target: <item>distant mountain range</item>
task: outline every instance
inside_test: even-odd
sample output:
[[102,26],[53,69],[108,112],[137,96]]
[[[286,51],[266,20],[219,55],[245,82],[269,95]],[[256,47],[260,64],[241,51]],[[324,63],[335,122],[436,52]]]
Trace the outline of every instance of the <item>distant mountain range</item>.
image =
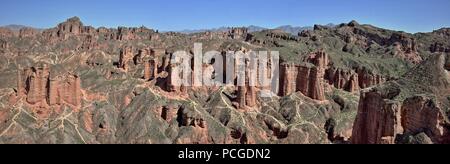
[[[313,28],[313,26],[299,26],[283,25],[273,29],[278,29],[294,35],[296,35],[300,32],[304,30],[312,30]],[[203,32],[210,31],[216,32],[219,31],[226,31],[230,28],[228,27],[222,27],[218,28],[208,29],[192,30],[188,30],[176,31],[177,32],[188,34]],[[249,32],[255,32],[270,29],[268,28],[252,25],[245,27],[249,29]],[[330,23],[325,25],[326,26],[333,27],[337,25]]]
[[[311,26],[297,26],[286,25],[278,27],[273,29],[278,29],[284,31],[293,35],[297,35],[300,32],[304,30],[311,30],[314,28]],[[218,27],[220,28],[204,29],[200,29],[188,30],[188,29],[180,31],[176,31],[174,32],[178,32],[186,34],[199,33],[208,31],[215,32],[223,31],[227,31],[230,27]],[[1,27],[10,29],[14,31],[18,31],[23,28],[33,28],[35,27],[32,27],[21,25],[12,24],[12,25],[1,26]],[[250,26],[245,27],[249,29],[249,32],[256,32],[269,29],[270,28],[260,27],[261,26],[250,25]],[[331,23],[324,26],[328,26],[332,27],[336,25]],[[41,29],[40,29],[34,28],[38,30],[43,30]]]
[[[304,30],[314,29],[313,28],[312,26],[306,26],[302,27],[298,26],[284,25],[286,26],[281,26],[274,29],[279,29],[291,34],[296,35],[300,32]],[[210,31],[215,32],[222,31],[226,31],[230,28],[228,27],[222,27],[218,28],[208,29],[192,30],[188,30],[176,31],[178,32],[188,34],[203,32]],[[249,32],[256,32],[269,29],[270,28],[268,28],[252,25],[245,27],[249,29]]]
[[14,31],[18,31],[23,28],[33,28],[37,30],[43,30],[41,29],[28,26],[13,24],[10,25],[2,26],[1,27],[10,29],[10,30]]

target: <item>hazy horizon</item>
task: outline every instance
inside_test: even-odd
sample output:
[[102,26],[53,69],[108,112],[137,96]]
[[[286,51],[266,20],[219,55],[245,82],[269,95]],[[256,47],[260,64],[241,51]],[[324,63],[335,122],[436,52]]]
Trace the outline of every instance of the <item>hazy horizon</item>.
[[155,0],[151,1],[139,0],[131,0],[121,4],[119,0],[99,0],[93,1],[83,0],[61,3],[57,0],[5,0],[0,11],[0,26],[13,25],[21,25],[39,28],[51,28],[71,17],[78,16],[84,24],[96,27],[108,27],[115,28],[119,26],[134,27],[144,26],[149,28],[166,31],[203,30],[224,27],[240,27],[252,25],[267,28],[274,28],[287,25],[298,27],[311,26],[315,24],[334,24],[347,23],[354,19],[362,24],[370,24],[382,28],[413,33],[420,32],[428,32],[445,27],[450,27],[450,12],[447,8],[450,4],[449,0],[411,0],[399,0],[395,1],[383,0],[372,2],[361,0],[350,0],[337,2],[332,0],[309,1],[289,0],[270,1],[266,0],[229,0],[225,1],[209,0],[184,1],[180,0]]

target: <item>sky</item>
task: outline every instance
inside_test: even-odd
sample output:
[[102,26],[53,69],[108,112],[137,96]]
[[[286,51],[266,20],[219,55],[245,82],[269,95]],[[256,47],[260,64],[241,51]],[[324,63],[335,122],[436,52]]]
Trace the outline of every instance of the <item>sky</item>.
[[79,16],[84,24],[96,27],[110,27],[125,26],[134,27],[143,26],[164,31],[178,31],[188,29],[206,29],[226,26],[231,27],[254,25],[270,28],[274,28],[282,25],[309,26],[316,24],[345,23],[356,20],[362,24],[370,24],[380,27],[413,33],[418,32],[427,32],[444,27],[450,27],[450,0],[315,0],[2,0],[0,7],[0,26],[12,24],[25,25],[40,28],[48,28],[53,27],[70,17]]

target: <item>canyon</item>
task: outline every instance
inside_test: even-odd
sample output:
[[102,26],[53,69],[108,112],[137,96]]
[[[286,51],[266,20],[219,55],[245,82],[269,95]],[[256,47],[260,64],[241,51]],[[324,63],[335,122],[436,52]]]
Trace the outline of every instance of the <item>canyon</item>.
[[[243,27],[233,27],[223,31],[210,31],[194,33],[161,32],[144,27],[96,28],[84,25],[78,17],[72,17],[50,29],[39,30],[27,27],[14,31],[5,27],[0,28],[0,55],[2,59],[0,67],[0,143],[75,143],[96,144],[103,143],[186,144],[369,144],[419,144],[446,143],[450,142],[449,131],[450,83],[449,28],[444,28],[428,33],[412,34],[379,28],[371,25],[362,25],[355,21],[334,26],[315,25],[313,29],[306,29],[296,35],[277,29],[268,29],[253,31]],[[258,64],[246,61],[242,64],[228,56],[229,52],[240,53],[248,57],[255,51],[279,52],[279,62],[274,61],[270,52],[266,69],[259,70]],[[217,69],[218,60],[199,60],[195,46],[199,42],[205,51],[218,51],[216,57],[224,59],[223,69]],[[270,84],[255,83],[256,76],[270,78]],[[184,51],[188,57],[184,59],[176,58],[177,51]],[[218,72],[230,69],[229,80]],[[279,78],[272,77],[275,70],[279,70]],[[226,85],[215,85],[214,81]],[[188,62],[189,66],[179,67]],[[213,85],[203,85],[211,81]],[[185,80],[193,85],[186,85]]]

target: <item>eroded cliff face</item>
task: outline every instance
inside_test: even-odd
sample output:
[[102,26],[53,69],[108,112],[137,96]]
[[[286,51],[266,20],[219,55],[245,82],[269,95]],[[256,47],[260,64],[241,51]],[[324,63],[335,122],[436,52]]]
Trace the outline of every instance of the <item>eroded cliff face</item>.
[[404,134],[411,135],[415,135],[421,133],[425,133],[431,139],[433,143],[440,143],[445,142],[449,136],[443,136],[449,134],[444,134],[444,127],[446,123],[442,110],[432,99],[422,95],[412,97],[405,100],[402,107],[402,119],[401,124],[404,130]]
[[345,90],[349,92],[359,92],[360,89],[362,89],[378,85],[383,83],[387,81],[386,78],[379,74],[376,74],[364,67],[353,69],[348,69],[336,68],[332,67],[326,71],[325,79],[327,80],[329,84],[339,89],[341,89]]
[[[441,54],[433,57],[408,73],[401,79],[395,82],[391,82],[379,87],[372,88],[361,92],[360,102],[357,117],[353,126],[352,143],[363,144],[382,144],[405,143],[447,143],[449,138],[448,131],[448,121],[445,110],[441,107],[446,103],[440,103],[436,101],[442,101],[442,96],[448,95],[449,87],[449,75],[445,64],[448,57]],[[430,84],[430,85],[417,88],[421,84],[417,82]],[[426,138],[421,140],[421,142],[417,141],[417,137]]]
[[355,122],[353,126],[353,131],[352,135],[351,142],[355,144],[391,144],[395,143],[396,134],[401,133],[400,118],[401,120],[401,103],[394,101],[387,100],[385,95],[376,90],[368,91],[362,91],[360,98],[358,113]]
[[40,32],[38,30],[31,28],[23,28],[19,30],[19,38],[28,38],[32,39],[36,37]]
[[[65,105],[70,105],[73,110],[78,110],[81,106],[82,95],[81,82],[80,77],[69,73],[61,75],[56,76],[52,76],[50,72],[50,67],[44,63],[42,66],[36,67],[27,68],[22,70],[18,70],[17,75],[17,85],[16,96],[15,101],[23,99],[27,104],[31,106],[38,115],[42,115],[44,118],[48,116],[47,114],[51,113],[54,108],[58,108]],[[14,104],[15,102],[11,102]]]
[[328,56],[325,52],[319,51],[318,52],[311,54],[307,61],[311,63],[309,64],[298,65],[294,64],[285,64],[281,65],[280,72],[281,76],[280,77],[280,96],[286,96],[296,92],[300,92],[305,95],[313,99],[321,101],[325,100],[325,94],[324,92],[325,84],[324,80],[325,72],[329,65]]
[[132,62],[134,57],[134,54],[133,47],[127,46],[128,47],[124,47],[120,52],[119,63],[119,68],[123,69],[124,71],[128,71],[130,62]]
[[0,48],[4,50],[7,50],[9,46],[8,42],[3,40],[0,40]]

